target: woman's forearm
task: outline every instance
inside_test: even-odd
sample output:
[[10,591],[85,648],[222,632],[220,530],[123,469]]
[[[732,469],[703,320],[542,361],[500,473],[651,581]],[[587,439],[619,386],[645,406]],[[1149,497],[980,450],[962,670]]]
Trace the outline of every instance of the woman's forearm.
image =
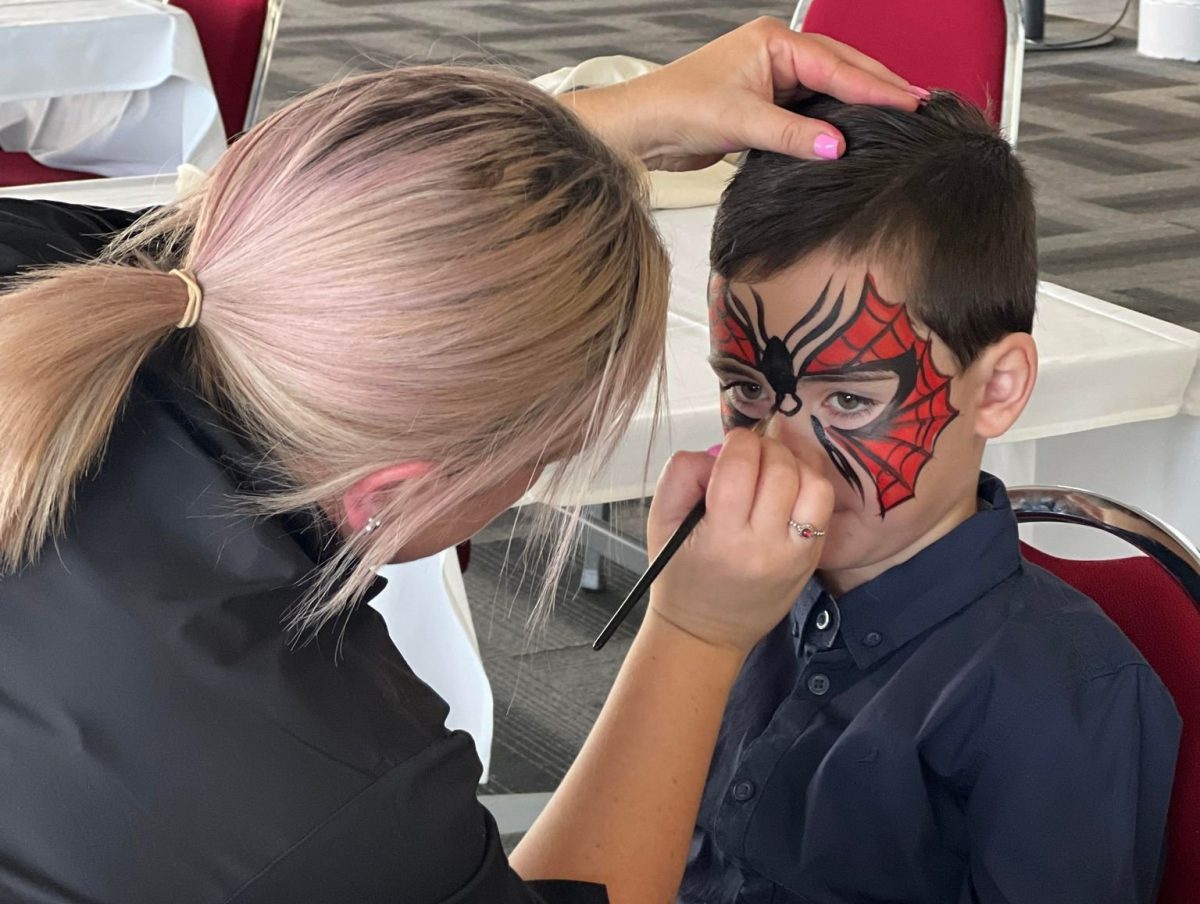
[[607,86],[577,90],[561,95],[557,100],[574,112],[587,128],[618,152],[646,163],[659,151],[654,142],[655,131],[647,125],[647,108],[654,101],[653,92],[644,91],[642,78]]
[[718,730],[728,694],[745,657],[731,648],[714,646],[679,629],[650,610],[602,712],[580,754],[548,806],[512,855],[512,866],[525,878],[579,879],[606,884],[612,904],[673,901],[678,888]]

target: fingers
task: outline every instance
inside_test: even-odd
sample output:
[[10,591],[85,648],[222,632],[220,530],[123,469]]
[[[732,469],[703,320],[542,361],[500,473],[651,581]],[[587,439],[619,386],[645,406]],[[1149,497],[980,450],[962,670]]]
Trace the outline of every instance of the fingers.
[[840,131],[825,122],[792,113],[769,102],[746,107],[737,131],[748,146],[807,159],[837,159],[845,150],[845,141]]
[[834,489],[819,467],[802,457],[777,440],[758,437],[748,430],[734,430],[729,433],[712,472],[707,491],[707,511],[712,518],[728,525],[748,524],[752,531],[765,537],[780,536],[788,530],[788,520],[807,521],[822,529],[828,526],[834,500]]
[[[845,45],[827,38],[792,31],[781,26],[767,43],[776,90],[785,90],[800,84],[813,91],[828,94],[844,102],[893,106],[910,110],[916,109],[918,96],[910,92],[913,86],[873,60]],[[870,66],[860,65],[863,59],[870,61]]]
[[765,439],[762,443],[761,463],[750,521],[753,530],[767,537],[787,528],[787,522],[791,518],[797,494],[801,486],[800,463],[787,447],[775,440]]
[[802,524],[808,523],[821,530],[829,529],[835,498],[835,492],[832,484],[821,471],[801,462],[798,469],[800,474],[798,495],[793,499],[793,507],[788,518]]
[[737,429],[727,434],[721,451],[714,465],[706,496],[707,512],[723,523],[740,525],[748,523],[759,480],[763,442],[749,430]]
[[893,85],[908,93],[912,93],[913,86],[906,79],[892,71],[883,64],[871,57],[846,44],[824,35],[808,34],[808,38],[827,47],[833,54],[846,62],[875,76],[881,80]]
[[660,520],[665,525],[673,526],[678,524],[704,495],[713,473],[714,459],[705,453],[689,452],[680,452],[673,455],[666,465],[658,483],[654,499],[655,518]]

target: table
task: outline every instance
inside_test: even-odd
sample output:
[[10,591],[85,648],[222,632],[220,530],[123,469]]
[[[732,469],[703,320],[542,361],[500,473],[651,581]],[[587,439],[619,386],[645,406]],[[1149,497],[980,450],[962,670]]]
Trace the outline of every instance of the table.
[[8,151],[25,151],[47,166],[118,176],[170,172],[183,162],[210,167],[225,148],[225,137],[205,60],[193,23],[183,10],[155,0],[3,0],[0,4],[0,147]]

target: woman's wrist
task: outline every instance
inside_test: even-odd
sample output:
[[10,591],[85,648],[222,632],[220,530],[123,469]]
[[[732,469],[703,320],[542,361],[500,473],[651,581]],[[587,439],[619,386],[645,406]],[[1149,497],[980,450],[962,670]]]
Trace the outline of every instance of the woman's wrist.
[[677,658],[685,658],[718,682],[728,682],[730,686],[740,671],[749,652],[747,648],[731,643],[710,640],[679,624],[652,604],[648,609],[639,633],[639,638],[661,650],[662,654]]

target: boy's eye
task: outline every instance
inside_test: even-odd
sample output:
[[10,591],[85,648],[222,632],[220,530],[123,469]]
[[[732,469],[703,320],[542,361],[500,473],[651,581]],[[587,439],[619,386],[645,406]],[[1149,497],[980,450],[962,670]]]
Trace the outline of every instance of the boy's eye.
[[766,416],[772,401],[772,393],[768,387],[752,380],[740,379],[722,381],[721,390],[728,402],[742,417],[756,420]]
[[766,389],[760,384],[746,381],[730,384],[723,388],[729,391],[734,400],[748,405],[752,405],[766,400]]
[[869,408],[875,404],[874,400],[846,392],[839,392],[830,396],[829,403],[834,410],[840,413],[857,413]]

